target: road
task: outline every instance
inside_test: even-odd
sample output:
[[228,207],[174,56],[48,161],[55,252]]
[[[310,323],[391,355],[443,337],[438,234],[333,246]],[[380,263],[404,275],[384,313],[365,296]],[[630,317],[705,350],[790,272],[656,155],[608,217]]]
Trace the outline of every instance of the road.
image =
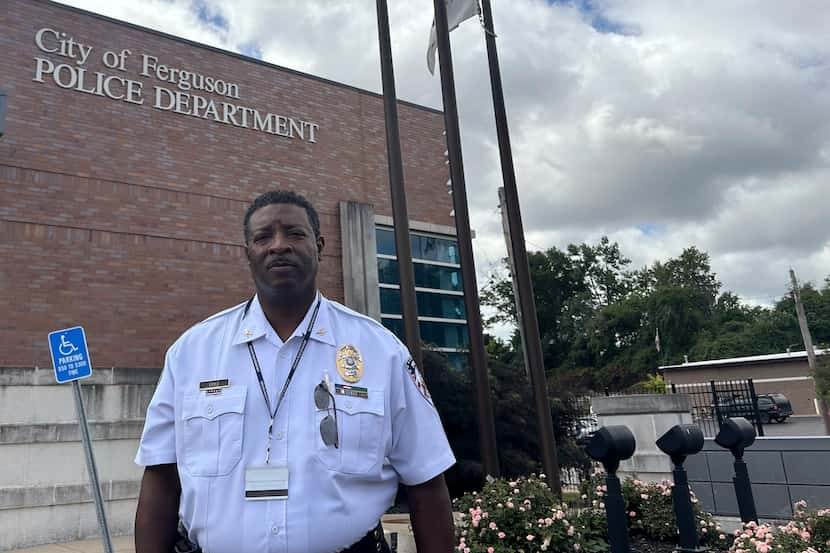
[[821,436],[825,434],[823,422],[819,416],[800,416],[788,418],[784,423],[771,423],[764,426],[765,436],[769,437],[788,436]]

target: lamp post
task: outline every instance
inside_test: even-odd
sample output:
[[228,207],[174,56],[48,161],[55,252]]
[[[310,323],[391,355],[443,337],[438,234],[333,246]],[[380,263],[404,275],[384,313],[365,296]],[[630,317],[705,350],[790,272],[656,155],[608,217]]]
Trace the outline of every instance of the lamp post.
[[716,437],[715,442],[720,446],[730,450],[735,458],[734,464],[735,474],[733,478],[733,483],[739,508],[741,520],[745,523],[758,520],[757,512],[747,467],[743,457],[744,450],[755,442],[756,434],[753,425],[744,418],[735,417],[726,419]]
[[680,553],[699,553],[707,550],[700,547],[697,532],[697,526],[691,499],[687,473],[683,465],[687,456],[698,453],[702,449],[704,442],[704,436],[699,426],[692,424],[677,424],[670,429],[655,442],[659,449],[670,456],[674,467],[673,474],[674,486],[672,490],[673,501],[679,535],[678,536],[679,547],[676,551]]
[[630,458],[633,454],[636,446],[636,441],[631,431],[626,426],[618,425],[613,425],[600,428],[592,437],[586,447],[586,453],[593,459],[602,463],[606,472],[606,490],[605,506],[608,525],[608,535],[611,553],[630,553],[630,548],[625,503],[622,493],[620,481],[616,474],[620,461]]

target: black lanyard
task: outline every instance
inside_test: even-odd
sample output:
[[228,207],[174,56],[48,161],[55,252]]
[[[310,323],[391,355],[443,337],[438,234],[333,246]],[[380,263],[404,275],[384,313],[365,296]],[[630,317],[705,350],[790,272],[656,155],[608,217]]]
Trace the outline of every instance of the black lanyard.
[[[265,463],[269,465],[270,459],[270,454],[271,438],[274,421],[298,365],[310,338],[311,332],[317,317],[322,299],[318,299],[310,321],[303,337],[277,401],[276,408],[272,410],[269,397],[260,366],[252,341],[247,342],[247,345],[253,366],[257,376],[261,392],[266,404],[270,418],[266,451]],[[251,298],[248,302],[243,313],[243,319],[247,312],[254,298]]]

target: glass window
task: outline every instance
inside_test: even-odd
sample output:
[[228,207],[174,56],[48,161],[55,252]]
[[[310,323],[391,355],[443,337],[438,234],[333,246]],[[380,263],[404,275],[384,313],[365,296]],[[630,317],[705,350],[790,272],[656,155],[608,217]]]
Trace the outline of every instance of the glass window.
[[465,324],[443,323],[420,321],[420,328],[421,338],[424,343],[440,347],[461,348],[468,348],[468,342],[467,329]]
[[412,253],[413,258],[450,263],[460,263],[457,245],[455,240],[413,234],[411,235]]
[[418,287],[457,291],[463,291],[461,279],[460,269],[449,268],[419,263],[414,263],[415,282]]
[[[450,268],[418,263],[414,263],[413,268],[415,283],[417,287],[456,291],[463,291],[460,269]],[[390,284],[400,284],[397,260],[378,259],[378,275],[379,283]]]
[[[379,258],[377,261],[378,263],[378,275],[379,283],[388,284],[400,284],[400,281],[397,260],[392,260]],[[417,270],[416,272],[416,287],[417,285]]]
[[[432,317],[464,320],[466,316],[464,301],[462,296],[447,295],[435,293],[416,292],[419,317]],[[400,289],[380,288],[380,294],[381,314],[402,314]]]
[[391,229],[376,228],[376,235],[377,249],[379,254],[390,255],[396,255],[396,251],[394,233]]
[[[411,254],[413,258],[450,263],[460,263],[460,257],[458,252],[457,241],[453,239],[411,234]],[[376,228],[377,249],[379,254],[390,255],[396,255],[395,239],[393,230],[388,228]]]
[[465,319],[466,317],[464,300],[463,296],[448,295],[435,293],[417,292],[417,299],[419,316],[444,318],[451,319]]
[[442,352],[446,357],[449,364],[453,369],[460,371],[466,371],[469,365],[468,356],[468,352]]
[[[463,324],[443,323],[420,321],[419,326],[422,341],[426,344],[436,347],[461,348],[468,348],[467,327]],[[382,317],[382,321],[383,325],[394,333],[399,339],[404,340],[404,332],[402,319]]]
[[383,317],[382,319],[382,323],[385,327],[391,331],[402,341],[404,341],[404,336],[403,321],[400,319],[387,318]]
[[386,314],[401,314],[402,312],[400,294],[400,289],[380,288],[380,295],[381,313]]

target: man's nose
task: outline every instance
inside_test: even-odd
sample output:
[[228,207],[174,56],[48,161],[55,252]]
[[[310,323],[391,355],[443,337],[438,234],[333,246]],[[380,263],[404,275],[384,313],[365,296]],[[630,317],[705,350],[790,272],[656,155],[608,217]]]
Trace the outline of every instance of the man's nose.
[[278,252],[286,251],[291,249],[291,245],[286,234],[281,232],[274,233],[274,234],[269,243],[268,246],[269,251]]

